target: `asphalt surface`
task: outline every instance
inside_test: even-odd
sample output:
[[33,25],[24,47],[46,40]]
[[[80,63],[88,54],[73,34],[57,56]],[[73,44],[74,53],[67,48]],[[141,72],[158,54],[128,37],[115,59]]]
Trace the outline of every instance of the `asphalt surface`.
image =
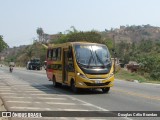
[[[0,97],[4,103],[5,107],[8,111],[160,111],[160,85],[152,84],[144,84],[125,81],[119,80],[115,80],[115,86],[111,88],[110,92],[108,94],[104,94],[99,90],[82,90],[79,94],[75,94],[71,91],[69,87],[65,86],[60,87],[55,89],[52,85],[52,82],[48,81],[46,76],[45,71],[34,71],[23,69],[18,68],[14,68],[13,73],[9,73],[8,67],[0,67]],[[65,119],[63,120],[70,119],[78,120],[99,119],[105,120],[112,119],[110,120],[117,119],[137,120],[146,119],[144,120],[153,119],[158,119],[160,118],[152,117],[126,117],[102,117],[104,118],[92,117],[53,117],[56,119]],[[33,118],[36,119],[53,119],[53,118]],[[13,120],[18,120],[23,118],[10,118]]]

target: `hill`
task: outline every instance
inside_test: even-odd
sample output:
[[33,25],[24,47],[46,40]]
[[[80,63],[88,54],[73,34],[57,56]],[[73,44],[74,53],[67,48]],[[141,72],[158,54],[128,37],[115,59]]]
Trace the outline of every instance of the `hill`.
[[126,42],[127,43],[140,42],[138,41],[145,40],[149,40],[153,41],[160,40],[160,27],[156,27],[148,25],[137,26],[134,25],[130,26],[120,26],[119,30],[118,28],[109,30],[106,29],[105,31],[99,33],[101,34],[103,38],[110,37],[108,38],[113,38],[113,35],[116,36],[114,37],[116,42],[118,43],[122,41]]

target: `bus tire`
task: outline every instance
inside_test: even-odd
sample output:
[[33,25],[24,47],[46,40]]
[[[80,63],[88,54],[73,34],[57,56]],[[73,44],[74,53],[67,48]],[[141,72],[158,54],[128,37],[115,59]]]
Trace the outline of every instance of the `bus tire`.
[[61,87],[63,85],[61,83],[57,82],[57,87]]
[[57,87],[57,84],[55,76],[53,76],[52,80],[54,88],[55,87]]
[[105,87],[107,88],[102,88],[102,92],[104,93],[108,93],[110,89],[110,87]]
[[73,80],[71,80],[71,89],[74,93],[78,93],[78,91],[79,89],[75,87],[75,81]]

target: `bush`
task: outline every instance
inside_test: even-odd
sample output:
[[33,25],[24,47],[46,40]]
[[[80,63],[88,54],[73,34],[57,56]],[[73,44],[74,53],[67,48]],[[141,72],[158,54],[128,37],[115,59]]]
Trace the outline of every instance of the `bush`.
[[160,69],[160,57],[157,55],[150,55],[146,56],[139,56],[138,62],[141,63],[139,71],[140,71],[140,72],[145,74],[145,73],[149,74],[149,77],[155,80],[160,80],[160,71],[159,73]]
[[152,78],[155,80],[160,80],[160,72],[154,71],[153,71],[150,76]]

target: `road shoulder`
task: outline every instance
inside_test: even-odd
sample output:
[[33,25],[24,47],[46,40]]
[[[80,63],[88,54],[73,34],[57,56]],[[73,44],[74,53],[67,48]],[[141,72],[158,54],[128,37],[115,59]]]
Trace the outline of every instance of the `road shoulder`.
[[[7,111],[5,108],[4,104],[1,98],[0,99],[0,111]],[[8,118],[4,118],[0,117],[0,120],[8,120]]]

